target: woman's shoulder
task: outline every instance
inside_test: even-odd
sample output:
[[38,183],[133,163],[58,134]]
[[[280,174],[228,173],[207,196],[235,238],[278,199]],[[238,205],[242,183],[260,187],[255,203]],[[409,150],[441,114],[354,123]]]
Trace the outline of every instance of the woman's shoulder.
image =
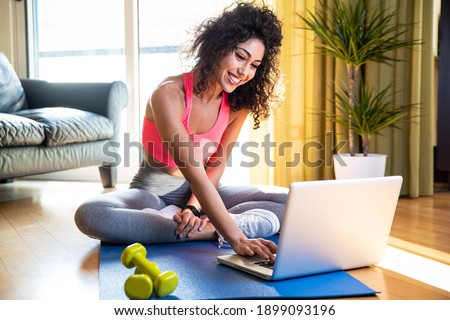
[[153,118],[152,114],[155,108],[163,108],[165,109],[169,107],[171,110],[175,111],[174,107],[175,108],[179,108],[182,112],[184,109],[184,103],[185,97],[183,81],[183,75],[182,74],[178,75],[172,76],[167,77],[161,81],[153,92],[147,104],[146,113],[147,118],[151,120]]
[[246,109],[239,109],[241,110],[231,111],[230,109],[229,119],[229,123],[231,123],[235,121],[236,120],[241,120],[247,118],[247,116],[250,114],[250,110]]
[[167,77],[161,81],[154,91],[153,94],[175,94],[173,95],[180,94],[180,93],[184,94],[183,74],[178,74],[180,75],[176,75]]
[[153,92],[151,98],[152,102],[163,101],[180,102],[184,104],[184,99],[185,95],[183,81],[183,76],[181,73],[180,75],[170,76],[166,78],[162,81],[160,83]]

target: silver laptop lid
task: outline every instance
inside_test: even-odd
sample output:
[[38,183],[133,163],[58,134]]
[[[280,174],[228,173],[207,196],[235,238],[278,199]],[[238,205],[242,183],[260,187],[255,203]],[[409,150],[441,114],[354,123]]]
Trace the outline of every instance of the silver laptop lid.
[[282,224],[276,263],[273,272],[273,279],[282,279],[338,270],[343,270],[367,266],[378,263],[383,256],[388,239],[403,179],[399,175],[390,177],[336,180],[330,180],[295,182],[291,184],[288,197],[286,209]]

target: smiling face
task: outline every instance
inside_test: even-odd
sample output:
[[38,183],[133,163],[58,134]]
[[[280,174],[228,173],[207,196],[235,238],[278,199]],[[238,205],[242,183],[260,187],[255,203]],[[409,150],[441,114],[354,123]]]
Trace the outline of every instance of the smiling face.
[[214,73],[214,79],[219,87],[220,86],[223,91],[230,93],[234,91],[238,87],[250,81],[255,75],[256,71],[262,60],[265,52],[265,48],[263,42],[258,39],[250,39],[242,43],[239,43],[234,50],[227,55],[220,61],[219,66]]

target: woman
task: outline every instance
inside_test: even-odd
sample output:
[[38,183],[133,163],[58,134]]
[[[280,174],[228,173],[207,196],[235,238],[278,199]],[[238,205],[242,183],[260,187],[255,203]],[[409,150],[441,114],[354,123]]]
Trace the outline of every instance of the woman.
[[155,243],[205,240],[216,241],[225,239],[236,252],[243,255],[258,255],[266,259],[273,259],[277,248],[273,242],[265,239],[279,230],[286,199],[286,189],[281,188],[276,192],[267,192],[255,187],[243,187],[221,186],[219,182],[234,144],[245,120],[250,113],[253,117],[254,127],[258,127],[261,119],[267,118],[272,101],[277,101],[275,90],[278,79],[278,56],[282,39],[280,22],[268,7],[259,7],[246,3],[239,3],[232,9],[226,9],[220,17],[204,22],[198,29],[187,55],[195,58],[195,66],[191,72],[166,78],[154,91],[147,104],[143,127],[142,141],[145,152],[144,162],[130,185],[130,189],[106,194],[85,203],[77,210],[75,220],[80,230],[90,236],[107,242],[120,243],[142,242]]

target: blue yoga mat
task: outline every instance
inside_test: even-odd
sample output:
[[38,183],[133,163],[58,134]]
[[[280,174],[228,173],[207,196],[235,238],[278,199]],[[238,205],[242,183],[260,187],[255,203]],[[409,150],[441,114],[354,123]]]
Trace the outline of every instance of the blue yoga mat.
[[[213,299],[283,299],[287,298],[310,299],[362,296],[374,295],[378,293],[343,271],[279,281],[269,282],[254,276],[217,263],[217,256],[234,252],[229,248],[218,248],[215,242],[191,242],[175,244],[146,245],[148,259],[157,263],[162,271],[172,270],[179,276],[179,284],[175,291],[164,299],[200,300]],[[101,243],[100,253],[99,286],[100,299],[109,300],[128,299],[123,288],[125,280],[134,273],[134,269],[128,269],[121,264],[120,257],[126,246],[112,245]]]

